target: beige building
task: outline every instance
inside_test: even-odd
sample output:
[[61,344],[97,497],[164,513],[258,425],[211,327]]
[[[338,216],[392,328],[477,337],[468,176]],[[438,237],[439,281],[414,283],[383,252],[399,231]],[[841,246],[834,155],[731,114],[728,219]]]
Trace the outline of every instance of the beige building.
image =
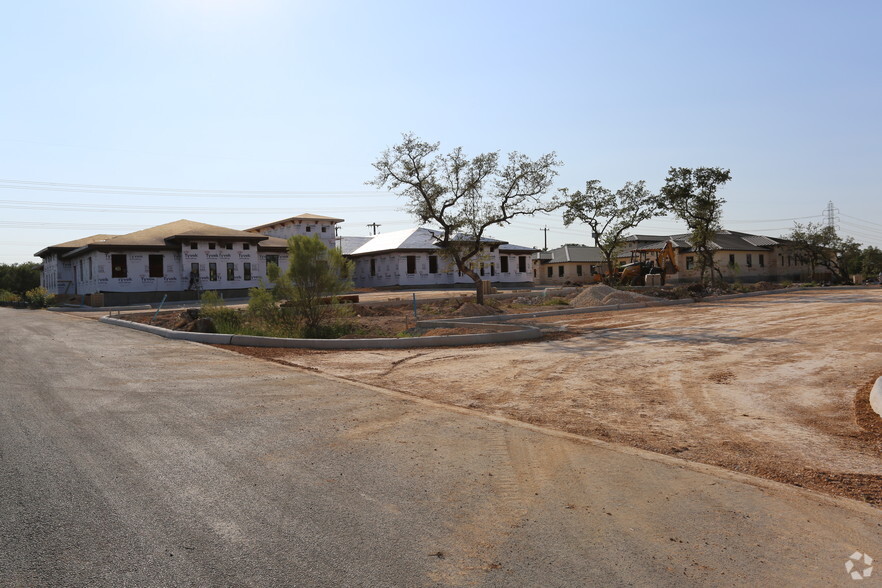
[[551,250],[538,252],[533,255],[533,280],[535,284],[561,285],[568,284],[589,284],[599,280],[599,275],[605,271],[605,263],[603,255],[599,248],[575,244],[568,244]]
[[[714,250],[714,260],[725,281],[749,283],[761,281],[807,281],[811,279],[811,266],[797,253],[786,239],[774,238],[727,230],[717,232],[711,246]],[[700,278],[699,256],[692,247],[689,233],[669,236],[641,235],[630,239],[633,245],[619,256],[619,261],[627,263],[631,258],[631,252],[636,249],[661,249],[669,242],[673,244],[679,271],[675,274],[668,274],[667,283],[672,284],[697,282]],[[817,280],[830,280],[829,272],[823,268],[816,268]]]

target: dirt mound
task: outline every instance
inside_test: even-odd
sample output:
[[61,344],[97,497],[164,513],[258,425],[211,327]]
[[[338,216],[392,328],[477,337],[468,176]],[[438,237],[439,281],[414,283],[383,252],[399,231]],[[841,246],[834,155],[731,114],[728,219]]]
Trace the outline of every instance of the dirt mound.
[[502,311],[493,307],[485,305],[481,305],[470,302],[466,302],[452,314],[457,316],[468,317],[488,316],[489,315],[500,314]]
[[585,288],[578,294],[574,297],[570,303],[574,307],[587,307],[603,305],[603,300],[608,296],[619,291],[604,284],[593,285]]
[[632,292],[618,291],[610,294],[603,299],[603,304],[608,305],[629,304],[649,301],[653,300],[651,297]]
[[638,303],[651,301],[654,298],[633,292],[618,290],[603,284],[585,287],[570,303],[572,307],[588,307]]

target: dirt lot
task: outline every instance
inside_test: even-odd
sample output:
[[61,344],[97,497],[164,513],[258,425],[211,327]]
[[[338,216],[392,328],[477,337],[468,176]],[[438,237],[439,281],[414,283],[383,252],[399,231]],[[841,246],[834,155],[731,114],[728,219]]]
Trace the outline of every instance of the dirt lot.
[[434,349],[331,352],[246,348],[239,351],[377,385],[431,399],[728,468],[854,498],[882,507],[882,427],[865,400],[869,386],[882,372],[882,290],[831,290],[782,293],[734,300],[581,315],[557,316],[523,321],[548,327],[566,327],[566,332],[550,340],[516,345]]

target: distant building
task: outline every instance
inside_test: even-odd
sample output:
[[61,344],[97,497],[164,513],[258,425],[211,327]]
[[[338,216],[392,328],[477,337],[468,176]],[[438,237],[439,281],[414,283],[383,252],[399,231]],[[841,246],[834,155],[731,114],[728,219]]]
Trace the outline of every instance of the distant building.
[[[453,262],[445,259],[436,243],[441,233],[427,228],[414,228],[377,235],[360,244],[348,237],[342,237],[341,250],[356,263],[354,280],[357,287],[403,287],[442,286],[474,283],[470,277],[458,271]],[[530,257],[537,249],[514,245],[506,242],[487,238],[481,254],[470,262],[470,267],[486,280],[498,284],[531,284],[533,280]]]
[[606,264],[602,253],[599,248],[575,244],[568,244],[558,248],[534,253],[533,258],[534,282],[538,284],[551,284],[555,285],[570,284],[591,284],[598,280],[595,275],[604,273]]
[[343,219],[312,214],[302,214],[290,218],[272,222],[247,229],[246,231],[279,238],[286,240],[294,235],[315,236],[319,237],[328,248],[335,248],[335,230],[337,224],[343,222]]
[[[159,301],[165,296],[170,300],[193,300],[204,290],[216,290],[228,297],[239,297],[247,295],[248,288],[255,287],[266,274],[267,263],[275,263],[285,272],[289,261],[286,235],[302,234],[319,236],[327,246],[334,247],[334,227],[341,219],[311,215],[301,215],[243,231],[187,220],[180,220],[123,235],[97,235],[47,247],[35,254],[43,259],[41,284],[52,294],[96,297],[104,305],[120,305]],[[275,233],[278,237],[262,233],[258,229]]]
[[[811,279],[811,265],[796,252],[790,241],[782,238],[774,238],[727,230],[717,232],[710,245],[714,252],[714,260],[725,281],[749,283],[761,281],[805,281]],[[638,249],[662,249],[669,241],[674,247],[679,272],[667,275],[667,284],[696,282],[700,279],[699,258],[691,243],[691,237],[689,233],[668,236],[644,235],[630,238],[631,245],[619,255],[619,261],[624,262],[630,261],[631,251]],[[830,279],[830,273],[824,268],[815,268],[818,279]]]

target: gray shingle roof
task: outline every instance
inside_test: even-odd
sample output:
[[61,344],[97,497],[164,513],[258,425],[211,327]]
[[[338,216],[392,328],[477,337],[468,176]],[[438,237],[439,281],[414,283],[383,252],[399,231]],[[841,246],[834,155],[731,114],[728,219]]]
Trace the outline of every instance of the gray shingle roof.
[[587,263],[596,263],[604,260],[603,255],[599,248],[580,245],[564,245],[564,246],[538,253],[535,258],[546,263],[562,263],[566,262]]

